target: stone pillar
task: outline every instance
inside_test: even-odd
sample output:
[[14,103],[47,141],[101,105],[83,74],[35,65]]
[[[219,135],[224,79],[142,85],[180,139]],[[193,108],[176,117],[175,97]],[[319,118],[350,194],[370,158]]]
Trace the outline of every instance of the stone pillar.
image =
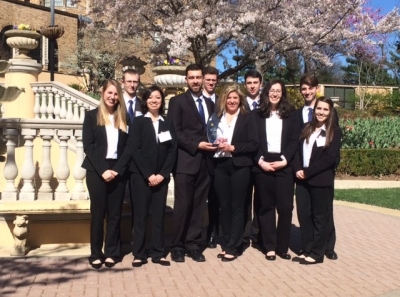
[[15,101],[4,103],[4,112],[3,117],[8,118],[35,118],[34,110],[35,102],[35,97],[32,89],[30,83],[38,81],[38,76],[42,69],[42,64],[37,63],[34,59],[10,59],[11,66],[10,67],[5,75],[5,87],[12,86],[16,86],[25,90]]
[[53,171],[50,154],[51,154],[51,141],[54,135],[54,130],[50,129],[40,129],[40,135],[43,140],[43,157],[41,165],[39,169],[39,177],[41,178],[42,184],[38,191],[38,200],[53,200],[53,191],[50,185],[50,182],[53,177]]
[[17,165],[15,161],[15,148],[17,144],[18,130],[16,129],[11,129],[3,128],[3,136],[7,141],[6,145],[7,149],[6,162],[3,171],[4,177],[6,181],[5,187],[3,190],[1,198],[2,198],[2,201],[17,201],[18,191],[15,185],[15,179],[18,174],[18,169]]
[[82,168],[81,166],[84,159],[84,155],[82,139],[82,130],[75,130],[76,146],[76,152],[77,156],[75,165],[73,171],[73,175],[75,179],[75,186],[72,195],[72,200],[84,200],[88,198],[84,185],[83,186],[83,181],[86,175],[86,169]]
[[55,200],[63,201],[70,200],[71,196],[68,188],[66,184],[68,178],[70,174],[70,169],[69,169],[67,153],[68,145],[67,141],[68,141],[72,133],[72,130],[58,130],[58,137],[60,141],[59,147],[60,151],[59,162],[58,167],[56,173],[59,183],[57,188],[55,192]]
[[25,156],[24,163],[21,170],[21,176],[23,180],[23,186],[20,191],[19,200],[22,201],[35,201],[35,191],[34,184],[35,168],[33,160],[33,141],[36,136],[36,129],[22,129],[22,134],[25,140]]

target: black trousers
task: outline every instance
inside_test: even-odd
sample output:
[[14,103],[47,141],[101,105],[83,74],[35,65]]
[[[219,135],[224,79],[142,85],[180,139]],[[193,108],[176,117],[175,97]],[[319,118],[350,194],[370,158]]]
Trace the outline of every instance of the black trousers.
[[257,243],[258,245],[262,245],[261,232],[259,232],[259,225],[258,214],[260,207],[260,203],[255,186],[255,173],[251,172],[250,175],[250,180],[246,197],[245,205],[244,222],[244,232],[243,241],[244,245],[250,244],[250,239],[253,243]]
[[220,158],[216,160],[214,183],[215,191],[217,195],[221,210],[220,213],[220,217],[224,241],[222,248],[227,254],[235,255],[242,251],[243,234],[244,228],[243,224],[247,191],[250,180],[250,167],[238,167],[233,164],[232,158]]
[[[260,229],[262,235],[263,245],[267,252],[270,251],[275,251],[279,253],[287,253],[289,246],[293,206],[294,188],[294,183],[292,171],[286,168],[283,170],[279,170],[275,172],[264,172],[256,174],[255,181],[256,190],[259,196],[260,206],[258,217]],[[278,216],[278,220],[276,222],[276,212]]]
[[[91,224],[90,225],[90,238],[91,254],[88,261],[92,262],[97,259],[102,260],[109,257],[116,261],[120,260],[121,254],[120,225],[121,219],[121,215],[126,183],[126,176],[118,176],[110,182],[105,182],[101,176],[97,172],[91,171],[87,171],[86,178],[86,182],[90,197]],[[106,217],[106,233],[103,254],[104,222]],[[114,165],[116,161],[108,161],[110,168]]]
[[214,179],[212,176],[211,180],[211,184],[207,201],[208,214],[209,222],[207,228],[207,241],[210,240],[212,233],[215,237],[219,235],[219,231],[220,219],[219,220],[220,212],[220,208],[217,196],[215,192],[214,185]]
[[[151,256],[153,260],[158,260],[165,256],[164,245],[164,218],[169,179],[164,179],[162,183],[155,187],[148,186],[148,180],[143,178],[141,175],[133,173],[132,172],[130,182],[133,195],[132,199],[134,207],[133,237],[132,252],[133,256],[138,259],[146,260],[148,256]],[[145,249],[146,242],[147,222],[149,215],[149,211],[152,219],[152,242],[150,255],[147,255]]]
[[189,251],[199,249],[201,244],[202,236],[203,217],[206,209],[206,200],[208,195],[211,178],[207,168],[206,160],[203,158],[198,172],[194,174],[175,173],[174,177],[175,187],[175,194],[173,218],[173,236],[172,240],[171,251],[178,250],[184,250]]
[[326,249],[329,220],[334,191],[333,190],[333,186],[327,187],[316,187],[308,185],[306,182],[298,182],[296,186],[296,197],[298,218],[300,225],[303,250],[315,260],[323,260]]
[[333,252],[335,249],[336,237],[336,233],[334,221],[333,208],[334,193],[333,192],[330,205],[328,222],[327,241],[326,252]]

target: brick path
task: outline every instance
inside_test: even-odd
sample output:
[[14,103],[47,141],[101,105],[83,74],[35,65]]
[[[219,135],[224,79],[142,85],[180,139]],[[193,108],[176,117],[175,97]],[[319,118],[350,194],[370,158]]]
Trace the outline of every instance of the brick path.
[[[86,258],[54,257],[0,258],[0,296],[118,296],[186,296],[344,296],[380,296],[391,297],[400,296],[400,256],[398,250],[400,246],[400,215],[392,215],[351,207],[346,204],[340,203],[334,205],[337,230],[337,249],[339,260],[333,261],[326,259],[324,264],[305,266],[278,258],[275,262],[266,261],[262,254],[251,248],[247,249],[243,256],[231,263],[225,263],[216,258],[219,249],[207,249],[204,253],[207,259],[206,263],[197,263],[187,258],[185,263],[179,264],[172,262],[171,267],[162,267],[151,263],[135,269],[131,267],[132,256],[128,255],[112,269],[103,268],[97,271],[91,268],[87,262]],[[291,250],[299,250],[300,237],[297,219],[295,216],[293,222]]]

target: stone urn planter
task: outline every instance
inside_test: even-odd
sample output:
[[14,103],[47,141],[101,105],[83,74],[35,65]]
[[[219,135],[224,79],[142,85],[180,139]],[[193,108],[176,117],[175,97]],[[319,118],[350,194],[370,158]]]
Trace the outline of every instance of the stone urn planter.
[[161,66],[157,66],[153,68],[153,72],[157,73],[156,74],[154,78],[155,83],[158,85],[165,87],[182,87],[186,86],[185,76],[185,72],[186,66],[177,66],[167,65],[163,65]]
[[40,34],[51,40],[55,40],[59,38],[63,35],[65,31],[63,26],[55,25],[56,26],[42,27],[40,30]]
[[147,65],[147,63],[139,58],[133,55],[132,55],[124,58],[120,63],[122,66],[122,71],[124,71],[128,69],[135,69],[141,76],[145,71],[145,67],[143,66]]
[[18,54],[17,59],[32,59],[26,54],[31,50],[35,49],[39,43],[37,39],[40,38],[41,35],[35,31],[29,30],[7,30],[4,34],[8,37],[6,41],[9,46],[13,48],[18,50]]

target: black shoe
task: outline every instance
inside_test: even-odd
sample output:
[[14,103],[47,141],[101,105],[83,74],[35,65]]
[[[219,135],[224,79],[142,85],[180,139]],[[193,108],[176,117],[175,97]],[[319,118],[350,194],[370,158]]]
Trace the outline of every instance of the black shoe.
[[113,261],[108,261],[106,260],[104,264],[107,268],[111,268],[115,266],[116,263]]
[[217,258],[222,259],[224,257],[225,253],[219,253],[217,256]]
[[243,251],[244,251],[248,248],[250,247],[250,240],[244,240],[243,243]]
[[305,259],[305,256],[303,255],[299,255],[301,256],[296,256],[292,258],[292,261],[295,262],[300,262]]
[[[236,257],[238,256],[234,255],[226,254],[222,257],[221,261],[224,262],[228,262],[233,261],[238,258]],[[227,255],[230,256],[232,257],[227,257]]]
[[92,268],[96,269],[100,269],[102,267],[103,263],[100,259],[99,261],[101,262],[99,263],[92,263],[98,260],[94,260],[94,261],[89,264],[93,267]]
[[334,251],[327,251],[325,254],[326,257],[331,260],[337,260],[338,258],[338,256],[336,252]]
[[288,260],[292,259],[291,258],[291,255],[288,253],[276,253],[276,255],[283,259]]
[[214,235],[212,235],[207,243],[207,247],[212,249],[213,248],[217,248],[217,245],[216,240]]
[[188,251],[187,254],[190,258],[191,257],[194,261],[199,262],[205,262],[206,260],[204,256],[200,251],[201,250],[196,249],[194,250]]
[[162,266],[170,266],[170,261],[163,259],[156,259],[158,260],[152,259],[152,261],[153,263],[158,264]]
[[275,261],[276,259],[276,255],[268,255],[266,254],[265,258],[270,261]]
[[185,262],[185,253],[181,250],[175,250],[171,252],[171,260],[177,262]]
[[[134,259],[132,263],[132,267],[137,268],[141,267],[143,265],[148,263],[148,261],[147,260],[139,259]],[[139,260],[141,261],[136,261]]]
[[307,261],[306,259],[302,259],[299,263],[299,264],[306,265],[311,265],[323,263],[323,260]]

